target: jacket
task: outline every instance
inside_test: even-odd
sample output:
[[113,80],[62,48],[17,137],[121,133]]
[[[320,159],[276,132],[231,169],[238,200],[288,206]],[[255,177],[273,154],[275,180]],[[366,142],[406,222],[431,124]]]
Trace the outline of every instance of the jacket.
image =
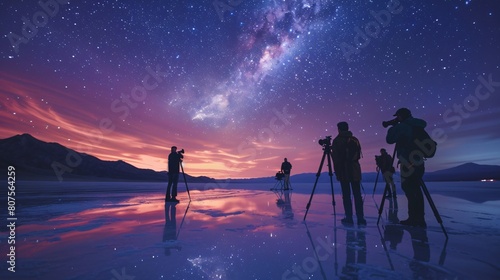
[[427,124],[426,121],[417,118],[409,117],[396,125],[392,126],[388,131],[386,137],[386,142],[389,144],[396,144],[397,158],[401,161],[409,162],[409,156],[412,150],[413,145],[412,141],[414,140],[413,131],[413,126],[417,126],[425,128]]
[[359,161],[361,150],[358,139],[354,137],[351,131],[342,131],[332,140],[332,158],[336,177],[338,181],[347,181],[354,182],[361,181],[361,170],[360,166]]

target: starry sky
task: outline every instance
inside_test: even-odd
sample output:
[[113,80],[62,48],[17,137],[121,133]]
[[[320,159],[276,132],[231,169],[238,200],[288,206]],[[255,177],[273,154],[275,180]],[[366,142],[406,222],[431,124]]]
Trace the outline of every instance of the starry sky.
[[392,119],[397,108],[408,107],[416,117],[428,121],[427,131],[439,142],[437,156],[427,161],[427,170],[433,171],[469,162],[484,164],[500,164],[500,7],[499,1],[395,1],[308,0],[296,1],[206,0],[198,1],[82,1],[42,0],[40,5],[35,1],[1,1],[0,52],[0,139],[27,132],[46,142],[55,142],[105,160],[123,160],[138,167],[165,170],[171,145],[185,149],[184,171],[192,175],[219,178],[240,178],[273,176],[286,156],[292,164],[292,173],[317,172],[323,152],[317,140],[337,133],[336,122],[346,121],[363,146],[362,171],[375,172],[374,157],[382,147],[392,152],[393,147],[385,143],[386,129],[381,126],[382,121]]

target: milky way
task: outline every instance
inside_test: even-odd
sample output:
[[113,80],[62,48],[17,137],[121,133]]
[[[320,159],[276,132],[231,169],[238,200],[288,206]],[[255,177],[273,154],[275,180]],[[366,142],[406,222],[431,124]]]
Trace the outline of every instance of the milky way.
[[[383,147],[392,150],[385,142],[386,129],[381,126],[382,121],[391,119],[398,107],[409,107],[416,117],[424,118],[428,123],[427,129],[439,140],[437,156],[426,163],[429,171],[469,162],[500,165],[499,145],[500,93],[500,4],[496,1],[346,1],[229,1],[223,0],[194,2],[170,1],[59,1],[48,0],[40,2],[0,1],[1,34],[0,99],[1,139],[26,132],[44,141],[55,142],[109,160],[121,159],[139,167],[165,170],[168,147],[175,145],[186,149],[185,165],[187,173],[222,178],[273,175],[285,156],[293,163],[293,173],[316,172],[321,150],[317,140],[337,133],[336,122],[346,121],[363,146],[362,170],[375,171],[374,155]],[[110,124],[113,130],[101,130],[101,122]]]
[[249,23],[238,37],[237,47],[232,64],[236,65],[228,80],[220,83],[204,97],[204,105],[195,110],[193,119],[205,120],[210,119],[224,119],[235,120],[236,116],[241,109],[240,105],[248,106],[246,102],[251,100],[253,105],[258,104],[263,97],[258,94],[260,84],[269,74],[279,72],[281,66],[291,59],[296,49],[300,48],[301,38],[310,28],[321,9],[321,1],[290,1],[286,2],[275,2],[270,5],[256,11],[251,15],[251,19],[246,18],[245,21]]

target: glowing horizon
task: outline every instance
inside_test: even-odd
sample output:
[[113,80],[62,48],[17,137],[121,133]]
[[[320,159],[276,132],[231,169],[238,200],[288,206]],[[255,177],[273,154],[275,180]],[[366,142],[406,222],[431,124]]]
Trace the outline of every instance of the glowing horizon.
[[[496,130],[500,117],[500,58],[495,55],[500,49],[494,26],[498,16],[488,4],[473,2],[457,4],[395,3],[334,3],[318,1],[298,1],[240,4],[231,14],[223,13],[224,22],[212,5],[176,4],[155,7],[132,1],[124,1],[119,8],[113,3],[86,3],[60,5],[57,15],[37,30],[36,36],[14,48],[6,35],[0,50],[3,61],[0,70],[0,139],[26,132],[43,141],[59,143],[77,151],[93,155],[103,160],[122,160],[139,168],[166,170],[168,154],[172,145],[185,149],[184,171],[193,176],[206,176],[219,179],[273,176],[286,156],[293,164],[292,174],[317,172],[322,153],[318,140],[328,135],[336,136],[336,122],[347,121],[363,147],[362,172],[375,172],[374,157],[382,147],[392,152],[393,147],[385,143],[385,130],[380,123],[390,119],[399,107],[409,107],[415,117],[428,121],[427,130],[440,140],[436,156],[425,164],[429,172],[469,162],[500,165],[500,132]],[[21,16],[36,8],[20,2],[6,4],[3,34],[23,34]],[[472,17],[471,22],[458,20],[464,15]]]

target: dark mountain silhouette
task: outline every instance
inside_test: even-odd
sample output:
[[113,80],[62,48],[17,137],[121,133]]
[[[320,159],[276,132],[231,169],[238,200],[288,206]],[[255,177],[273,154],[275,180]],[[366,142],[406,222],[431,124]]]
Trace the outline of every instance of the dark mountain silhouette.
[[[7,166],[11,165],[15,167],[18,180],[44,180],[59,181],[56,171],[62,174],[62,180],[101,181],[167,181],[167,171],[158,172],[150,169],[140,169],[121,160],[115,161],[103,161],[94,156],[78,152],[56,143],[49,143],[39,140],[28,134],[23,134],[0,140],[0,166],[1,170],[7,170]],[[489,179],[500,180],[500,166],[492,165],[481,165],[473,163],[467,163],[448,169],[425,173],[424,181],[478,181],[482,179]],[[316,179],[316,173],[302,173],[291,176],[291,183],[314,183]],[[276,181],[274,176],[248,179],[228,179],[233,183],[272,183]],[[216,180],[205,176],[195,177],[186,174],[188,182],[198,182],[203,183],[219,181],[224,182],[228,180]],[[363,173],[363,182],[374,182],[377,172]],[[319,179],[318,183],[329,183],[329,177],[328,172],[323,172]],[[336,184],[335,174],[333,179]],[[184,177],[180,176],[180,182]],[[396,173],[395,178],[400,176]]]
[[[424,176],[424,181],[479,181],[483,179],[487,179],[500,180],[500,166],[494,165],[481,165],[473,163],[467,163],[452,168],[431,172],[426,172]],[[291,175],[291,183],[309,183],[314,184],[316,177],[316,173],[300,173],[302,174]],[[231,179],[231,182],[236,183],[246,183],[250,182],[255,183],[271,183],[276,181],[275,176],[268,176],[270,177],[265,177],[249,179]],[[377,177],[377,172],[368,172],[363,174],[363,182],[374,182]],[[322,172],[318,181],[318,183],[329,183],[329,177],[328,172]],[[379,182],[384,182],[381,173],[378,178]],[[399,181],[399,173],[395,173],[394,178]],[[334,184],[338,184],[334,173],[333,180]]]
[[[76,180],[91,181],[168,181],[167,171],[159,172],[149,169],[141,169],[136,167],[121,160],[115,161],[105,161],[93,156],[75,151],[56,143],[49,143],[39,140],[28,134],[23,134],[0,140],[0,168],[5,171],[8,165],[16,167],[17,180],[50,180],[59,181],[59,179],[72,181]],[[206,177],[193,177],[186,174],[186,179],[190,182],[213,182],[213,179]],[[178,180],[183,181],[182,175]],[[59,172],[60,176],[56,176]]]
[[451,168],[427,173],[424,178],[425,180],[434,181],[478,181],[484,179],[489,179],[500,180],[500,166],[494,165],[481,165],[473,163],[467,163]]

